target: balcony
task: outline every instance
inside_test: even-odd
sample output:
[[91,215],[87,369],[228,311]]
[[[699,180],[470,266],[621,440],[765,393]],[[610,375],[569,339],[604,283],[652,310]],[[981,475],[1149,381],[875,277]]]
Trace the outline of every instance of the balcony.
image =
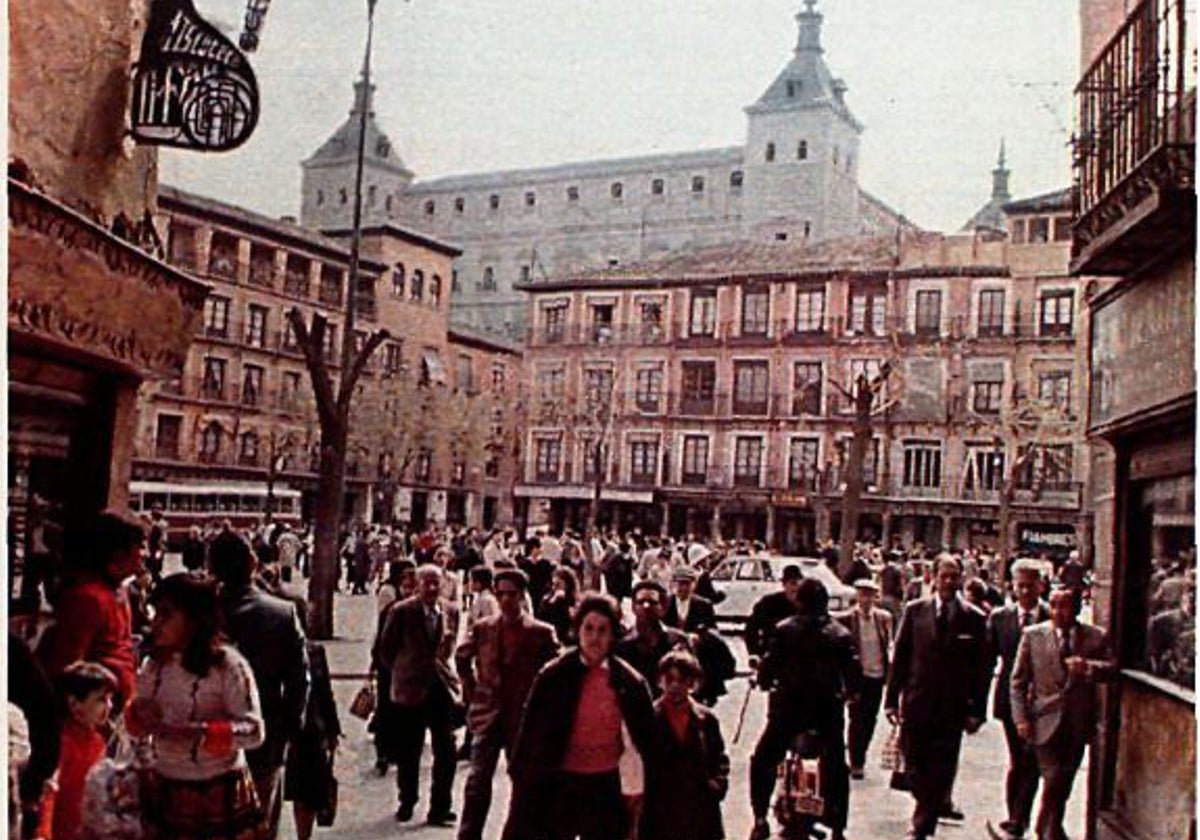
[[1194,160],[1195,80],[1195,38],[1187,26],[1187,0],[1142,0],[1084,74],[1076,89],[1080,128],[1075,150],[1077,216],[1073,227],[1072,273],[1125,275],[1165,251],[1193,247],[1195,220]]

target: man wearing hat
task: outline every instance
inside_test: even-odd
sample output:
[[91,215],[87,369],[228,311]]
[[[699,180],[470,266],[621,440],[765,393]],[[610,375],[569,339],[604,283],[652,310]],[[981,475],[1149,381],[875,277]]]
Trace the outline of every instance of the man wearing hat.
[[699,633],[703,629],[716,627],[716,617],[714,607],[711,601],[694,593],[698,573],[687,565],[681,565],[671,574],[675,594],[669,599],[663,621],[667,625],[691,634]]
[[890,612],[876,606],[879,595],[879,586],[871,577],[855,580],[857,607],[837,614],[837,618],[851,633],[862,669],[861,687],[857,697],[853,697],[848,704],[849,719],[847,737],[851,779],[863,779],[865,759],[875,727],[889,668],[889,650],[893,636],[893,618]]
[[753,657],[761,657],[768,649],[770,640],[779,622],[787,619],[797,614],[799,585],[803,576],[799,564],[790,563],[783,568],[781,575],[782,591],[769,594],[758,600],[753,607],[745,628],[745,641],[748,652]]

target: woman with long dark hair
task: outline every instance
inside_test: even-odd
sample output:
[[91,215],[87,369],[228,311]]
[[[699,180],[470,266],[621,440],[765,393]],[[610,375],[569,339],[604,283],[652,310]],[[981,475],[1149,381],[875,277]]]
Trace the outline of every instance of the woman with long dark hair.
[[165,577],[154,592],[155,615],[152,626],[152,654],[139,672],[137,696],[128,713],[131,734],[152,737],[155,744],[154,784],[149,816],[161,835],[176,840],[264,840],[268,833],[244,752],[261,745],[265,733],[257,689],[249,663],[221,635],[216,583],[203,575],[187,572]]
[[537,617],[555,627],[557,637],[560,645],[574,644],[573,617],[578,598],[579,584],[577,574],[567,566],[560,566],[554,570],[552,577],[552,587],[542,600],[536,613]]

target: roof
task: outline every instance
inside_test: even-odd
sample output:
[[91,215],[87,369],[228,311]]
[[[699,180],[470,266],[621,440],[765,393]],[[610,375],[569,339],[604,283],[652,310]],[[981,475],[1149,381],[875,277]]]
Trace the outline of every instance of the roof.
[[523,351],[522,345],[499,336],[493,333],[484,333],[460,324],[452,324],[448,331],[448,339],[451,344],[461,345],[492,352],[503,353],[520,356]]
[[1005,231],[1007,226],[1005,213],[1006,205],[1005,199],[993,197],[973,214],[961,228],[961,232],[969,232],[983,229],[988,230]]
[[1072,209],[1072,191],[1069,187],[1059,190],[1008,202],[1002,208],[1004,212],[1011,215],[1036,212],[1063,211],[1068,211]]
[[363,79],[355,83],[355,102],[346,120],[317,150],[312,156],[301,163],[305,167],[333,165],[356,160],[363,108],[367,108],[366,119],[366,142],[364,146],[365,160],[370,165],[381,166],[411,177],[412,173],[407,169],[391,142],[376,121],[373,106],[374,84],[367,91]]
[[[425,233],[400,227],[392,222],[381,222],[362,226],[361,231],[363,236],[375,235],[390,236],[398,238],[416,245],[436,251],[451,257],[461,256],[463,252],[458,246],[445,242]],[[352,234],[352,228],[326,228],[321,232],[326,236],[342,239]]]

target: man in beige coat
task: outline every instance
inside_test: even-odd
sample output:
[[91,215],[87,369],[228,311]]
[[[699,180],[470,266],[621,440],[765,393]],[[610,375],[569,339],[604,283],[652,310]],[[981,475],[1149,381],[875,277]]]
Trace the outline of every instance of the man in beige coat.
[[1074,779],[1095,726],[1097,710],[1096,682],[1109,676],[1112,671],[1105,634],[1100,628],[1078,622],[1076,600],[1069,589],[1055,591],[1050,600],[1051,620],[1025,629],[1019,644],[1010,684],[1012,715],[1018,734],[1034,746],[1043,783],[1042,803],[1037,820],[1037,840],[1066,840],[1062,822]]

